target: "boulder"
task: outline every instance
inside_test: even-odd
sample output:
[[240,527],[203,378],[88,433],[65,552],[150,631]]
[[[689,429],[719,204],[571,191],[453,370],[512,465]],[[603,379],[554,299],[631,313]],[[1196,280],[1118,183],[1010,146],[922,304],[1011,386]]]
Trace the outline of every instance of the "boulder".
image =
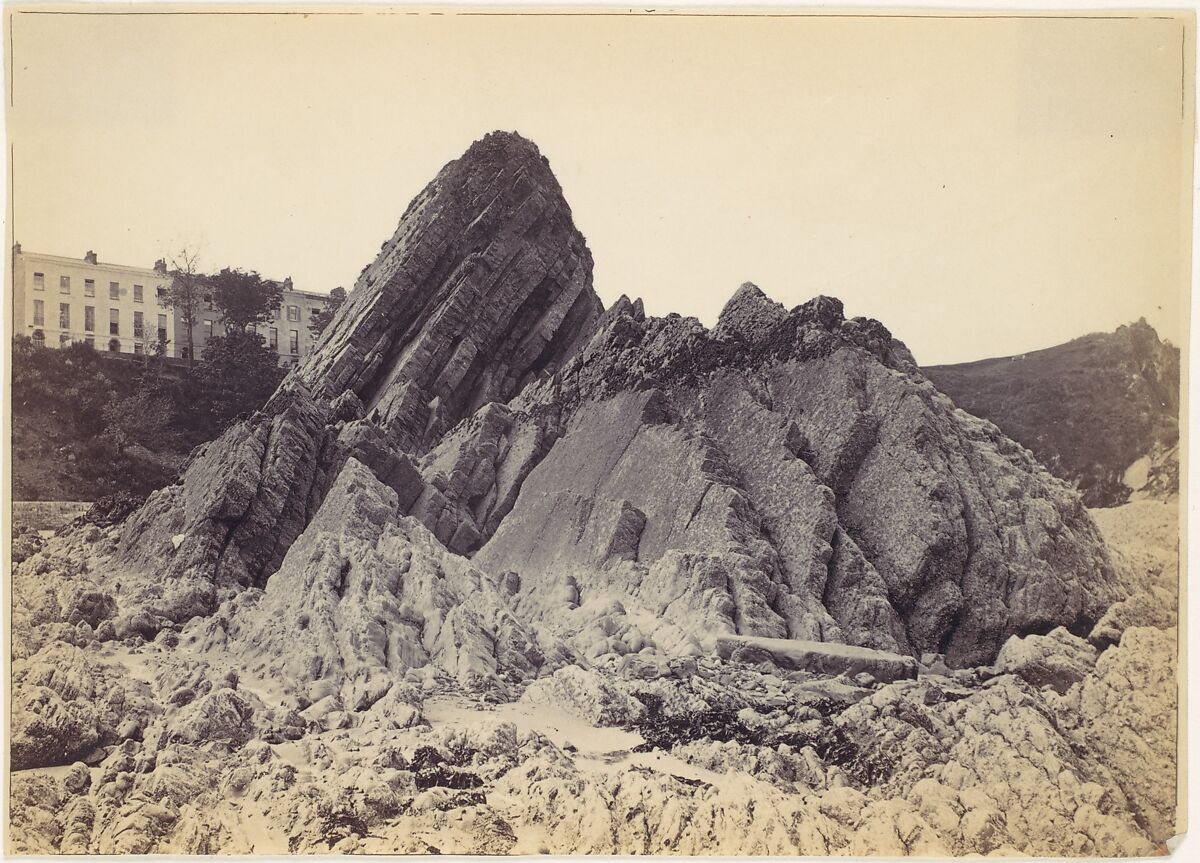
[[550,706],[574,714],[597,725],[614,726],[625,725],[642,716],[645,711],[644,705],[631,695],[616,686],[595,670],[586,670],[577,666],[568,666],[558,670],[551,676],[534,681],[525,691],[520,700],[524,703]]
[[97,719],[94,709],[84,701],[66,700],[49,687],[24,684],[13,694],[10,733],[10,764],[16,770],[37,767],[45,767],[69,763],[84,755],[94,748],[98,742]]
[[252,719],[255,710],[249,700],[239,692],[225,687],[213,691],[184,708],[171,722],[171,736],[190,743],[207,745],[212,744],[235,748],[240,747],[252,738],[254,731]]
[[1083,680],[1096,664],[1097,649],[1083,639],[1071,634],[1060,626],[1047,635],[1012,636],[1001,649],[994,666],[997,672],[1016,674],[1036,686],[1050,686],[1060,693]]
[[917,663],[911,657],[849,645],[784,639],[738,636],[718,636],[714,642],[714,652],[723,659],[753,665],[764,661],[785,671],[804,671],[828,675],[869,676],[868,686],[876,681],[888,682],[917,677]]

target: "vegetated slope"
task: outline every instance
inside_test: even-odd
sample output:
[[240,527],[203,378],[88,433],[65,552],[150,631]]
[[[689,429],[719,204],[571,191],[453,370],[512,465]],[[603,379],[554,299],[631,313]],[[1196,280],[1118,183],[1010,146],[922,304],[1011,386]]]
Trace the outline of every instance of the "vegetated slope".
[[104,408],[137,392],[142,368],[137,362],[109,360],[81,343],[63,351],[33,346],[29,339],[17,339],[12,356],[12,491],[14,500],[56,500],[91,501],[120,491],[143,496],[171,480],[196,441],[175,437],[153,450],[138,445],[118,451],[113,441],[105,436]]
[[1087,506],[1113,506],[1128,500],[1131,493],[1148,486],[1151,493],[1170,494],[1178,489],[1178,419],[1180,399],[1180,354],[1178,348],[1160,340],[1155,330],[1143,319],[1112,332],[1087,335],[1058,346],[1021,355],[924,368],[924,374],[966,411],[992,421],[1005,433],[1031,450],[1054,474],[1078,486]]
[[139,499],[172,481],[194,447],[218,436],[232,421],[261,407],[284,374],[273,351],[242,338],[221,337],[210,342],[201,361],[186,370],[157,355],[134,356],[98,352],[81,342],[60,350],[36,346],[28,337],[18,336],[13,340],[12,387],[13,435],[13,491],[15,500],[66,500],[95,501],[113,494]]
[[[1078,495],[990,423],[960,410],[919,372],[906,348],[875,320],[845,318],[840,302],[823,296],[788,311],[748,283],[735,292],[712,331],[678,314],[656,319],[625,297],[604,311],[591,286],[591,256],[545,158],[519,135],[493,132],[445,167],[412,204],[316,347],[262,408],[195,452],[182,475],[118,525],[76,525],[36,550],[14,573],[14,766],[26,772],[13,793],[20,848],[65,851],[251,851],[901,853],[1149,854],[1172,833],[1174,739],[1172,620],[1128,602],[1141,556],[1113,560]],[[73,766],[59,778],[40,771],[78,759],[103,767]]]

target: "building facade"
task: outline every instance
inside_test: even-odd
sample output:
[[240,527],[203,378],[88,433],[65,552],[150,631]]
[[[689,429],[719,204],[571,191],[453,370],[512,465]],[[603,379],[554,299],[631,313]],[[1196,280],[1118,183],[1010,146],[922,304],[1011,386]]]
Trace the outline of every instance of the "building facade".
[[[157,341],[165,341],[167,356],[186,359],[189,350],[182,312],[160,305],[159,299],[171,283],[171,276],[162,260],[150,269],[101,262],[91,250],[81,259],[23,251],[18,243],[13,249],[14,333],[28,336],[46,347],[64,347],[74,342],[89,342],[96,350],[134,354],[153,351]],[[309,323],[324,307],[326,295],[294,289],[290,278],[283,281],[283,300],[272,321],[259,329],[284,366],[292,366],[312,350],[316,340]],[[201,303],[193,331],[193,345],[198,360],[209,338],[225,333],[221,315],[207,296]]]
[[23,251],[18,243],[13,250],[14,334],[30,336],[36,343],[51,347],[64,347],[74,342],[87,342],[97,350],[133,354],[152,351],[156,342],[166,341],[169,354],[175,338],[174,316],[157,302],[159,294],[171,281],[164,264],[151,269],[101,262],[91,250],[81,259]]
[[[295,289],[290,278],[282,280],[283,295],[280,307],[274,314],[273,320],[258,328],[270,347],[279,355],[281,365],[289,367],[296,364],[300,358],[310,353],[315,345],[316,337],[310,327],[310,322],[324,307],[327,297],[323,294]],[[192,340],[197,358],[201,358],[209,337],[223,335],[225,331],[221,314],[215,307],[209,297],[204,297],[195,321]],[[171,355],[187,357],[186,323],[177,309],[174,313],[174,329],[180,336]]]

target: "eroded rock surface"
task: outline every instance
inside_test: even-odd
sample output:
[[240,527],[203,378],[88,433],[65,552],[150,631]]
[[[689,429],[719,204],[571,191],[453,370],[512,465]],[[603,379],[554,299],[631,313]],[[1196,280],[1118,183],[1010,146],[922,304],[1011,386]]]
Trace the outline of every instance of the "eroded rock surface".
[[[702,620],[710,631],[751,636],[835,641],[906,653],[941,652],[956,666],[992,661],[1006,637],[1063,625],[1087,631],[1121,592],[1097,530],[1076,496],[991,425],[959,411],[918,374],[906,350],[877,322],[844,319],[838,301],[820,297],[788,313],[744,287],[713,334],[688,318],[643,319],[627,302],[610,310],[593,339],[554,377],[527,388],[512,404],[511,421],[531,436],[556,432],[557,439],[523,481],[521,494],[475,558],[485,569],[515,571],[520,578],[519,607],[536,616],[563,619],[564,607],[601,591],[657,620],[663,643],[678,651],[684,622]],[[612,553],[619,526],[621,554]]]
[[1145,500],[1098,517],[1105,539],[1075,493],[989,423],[960,411],[922,376],[908,350],[875,320],[845,318],[839,301],[822,296],[788,311],[749,283],[738,289],[712,331],[678,314],[656,319],[625,297],[604,311],[591,288],[591,257],[545,159],[518,135],[493,133],[445,168],[408,210],[321,340],[263,408],[193,454],[181,477],[127,516],[80,523],[26,550],[13,575],[12,843],[20,853],[589,853],[1140,855],[1158,852],[1174,830],[1176,552],[1169,510]]

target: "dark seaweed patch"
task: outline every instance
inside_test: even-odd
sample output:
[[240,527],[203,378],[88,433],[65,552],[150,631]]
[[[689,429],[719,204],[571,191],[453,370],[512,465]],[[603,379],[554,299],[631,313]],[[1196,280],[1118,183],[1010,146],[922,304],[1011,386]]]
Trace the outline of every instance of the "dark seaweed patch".
[[[748,726],[738,718],[737,711],[727,708],[716,708],[679,715],[667,715],[662,711],[662,698],[648,693],[634,693],[647,708],[644,716],[627,727],[643,736],[644,742],[634,748],[633,752],[669,751],[673,746],[703,740],[722,743],[730,741],[773,749],[785,743],[795,751],[810,746],[826,765],[839,766],[851,781],[862,786],[878,785],[891,777],[895,769],[895,760],[878,749],[866,749],[831,722],[811,723],[805,729],[794,726],[780,730]],[[825,718],[843,709],[844,705],[832,699],[821,699],[806,704]]]

